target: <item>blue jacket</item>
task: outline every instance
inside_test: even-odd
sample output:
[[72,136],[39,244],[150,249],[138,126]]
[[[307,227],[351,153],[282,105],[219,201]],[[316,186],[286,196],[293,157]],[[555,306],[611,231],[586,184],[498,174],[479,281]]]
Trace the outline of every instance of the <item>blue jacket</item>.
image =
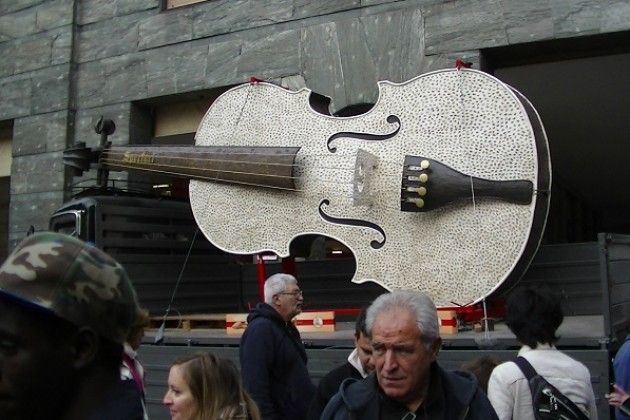
[[[441,369],[438,364],[434,363],[431,368],[431,378],[426,405],[419,408],[418,418],[425,418],[451,420],[498,420],[497,416],[485,394],[478,384],[473,375],[466,372],[451,372]],[[354,419],[371,420],[399,419],[405,416],[406,408],[401,404],[388,398],[380,391],[375,373],[373,373],[366,378],[360,381],[348,379],[341,384],[340,391],[330,401],[322,414],[320,420],[350,420]],[[383,410],[383,406],[387,406],[386,414]],[[400,414],[395,416],[397,409]]]
[[298,331],[293,324],[285,322],[274,308],[267,304],[260,302],[248,317],[248,325],[241,339],[240,352],[241,373],[244,386],[258,405],[265,420],[296,420],[305,418],[311,398],[315,392],[315,388],[310,379],[307,367],[307,356]]
[[[628,392],[630,389],[630,335],[627,335],[622,346],[620,347],[613,360],[615,383]],[[630,416],[627,416],[618,409],[615,409],[615,416],[616,420],[629,420]]]

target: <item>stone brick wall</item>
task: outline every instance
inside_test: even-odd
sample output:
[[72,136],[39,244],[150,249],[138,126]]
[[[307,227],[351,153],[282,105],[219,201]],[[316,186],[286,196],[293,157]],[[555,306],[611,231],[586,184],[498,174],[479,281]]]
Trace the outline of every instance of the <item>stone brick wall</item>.
[[456,57],[464,57],[478,67],[479,49],[489,47],[626,30],[630,30],[630,1],[577,0],[315,0],[211,0],[167,11],[160,10],[160,0],[0,0],[0,120],[14,120],[9,241],[20,239],[31,224],[45,230],[50,213],[67,198],[67,186],[74,181],[67,176],[61,162],[61,150],[78,140],[94,145],[98,140],[91,127],[102,113],[116,120],[117,130],[112,139],[116,144],[128,144],[139,123],[133,118],[135,101],[206,90],[247,81],[250,75],[280,83],[293,89],[305,86],[332,98],[332,112],[354,103],[376,101],[378,94],[376,81],[384,79],[400,82],[427,71],[452,66]]
[[601,1],[579,0],[475,0],[463,1],[440,2],[425,9],[425,41],[427,54],[436,54],[455,51],[470,50],[546,40],[600,34],[630,29],[630,2],[623,0]]
[[60,154],[66,146],[72,123],[70,104],[74,10],[74,0],[15,0],[0,2],[0,120],[13,120],[13,157],[10,192],[9,241],[11,245],[25,234],[31,224],[41,230],[47,227],[47,219],[52,211],[63,202],[65,177]]

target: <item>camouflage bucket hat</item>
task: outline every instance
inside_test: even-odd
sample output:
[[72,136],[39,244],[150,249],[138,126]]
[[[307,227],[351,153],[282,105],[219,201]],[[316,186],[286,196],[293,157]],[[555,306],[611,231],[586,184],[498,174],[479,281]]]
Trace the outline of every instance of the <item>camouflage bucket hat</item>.
[[0,268],[0,295],[24,305],[49,312],[78,326],[90,327],[102,336],[119,343],[124,343],[135,318],[138,306],[135,292],[123,267],[113,259],[102,251],[73,237],[57,233],[48,232],[35,234],[24,239],[15,249]]

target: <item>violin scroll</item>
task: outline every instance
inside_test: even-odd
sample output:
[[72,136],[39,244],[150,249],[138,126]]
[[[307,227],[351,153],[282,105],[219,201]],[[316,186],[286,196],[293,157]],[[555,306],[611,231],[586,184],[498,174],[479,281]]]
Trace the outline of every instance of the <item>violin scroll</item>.
[[[94,127],[95,132],[101,136],[100,148],[94,149],[87,147],[85,142],[79,142],[63,151],[63,163],[70,168],[73,176],[82,176],[84,172],[89,171],[92,165],[98,163],[101,155],[102,149],[106,148],[109,144],[107,140],[108,136],[114,133],[116,128],[115,123],[110,119],[105,119],[102,115],[96,123]],[[98,175],[100,179],[102,174]]]
[[91,167],[92,163],[97,163],[99,159],[101,152],[100,150],[92,150],[91,148],[87,147],[85,142],[79,142],[63,151],[63,163],[71,169],[73,176],[82,176],[84,172],[89,171]]

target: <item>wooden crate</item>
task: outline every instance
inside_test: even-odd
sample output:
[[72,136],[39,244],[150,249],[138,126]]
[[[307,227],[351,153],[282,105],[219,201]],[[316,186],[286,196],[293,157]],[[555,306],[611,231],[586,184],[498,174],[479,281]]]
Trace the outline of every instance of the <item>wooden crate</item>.
[[320,312],[303,312],[296,317],[293,321],[297,328],[301,332],[335,332],[335,315],[333,311],[322,311]]
[[190,314],[188,315],[174,315],[166,317],[151,317],[150,321],[149,328],[159,328],[164,321],[166,328],[182,329],[188,331],[192,329],[221,329],[225,327],[225,314]]
[[226,333],[230,335],[239,335],[243,333],[247,325],[247,313],[239,313],[235,314],[225,314],[225,323]]
[[[293,319],[293,323],[300,332],[335,332],[335,315],[333,311],[320,311],[318,312],[302,312]],[[247,325],[246,319],[248,314],[239,313],[237,314],[226,314],[225,319],[225,323],[226,333],[232,335],[238,335],[243,333]]]
[[456,311],[452,310],[444,310],[440,309],[437,311],[440,324],[439,330],[441,335],[450,335],[457,334],[458,330],[457,321],[457,315]]

